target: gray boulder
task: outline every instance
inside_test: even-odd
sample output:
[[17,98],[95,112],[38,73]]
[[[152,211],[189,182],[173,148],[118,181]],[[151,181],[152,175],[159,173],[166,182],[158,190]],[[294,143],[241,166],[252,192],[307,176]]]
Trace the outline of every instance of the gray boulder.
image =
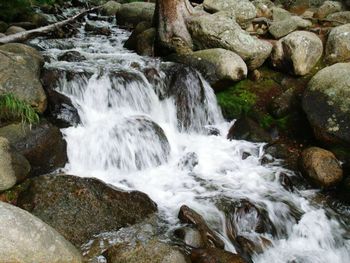
[[269,30],[270,34],[274,36],[274,38],[278,39],[289,34],[290,33],[298,29],[304,29],[312,26],[312,22],[310,21],[297,16],[292,16],[285,19],[281,20],[274,21],[269,28]]
[[331,14],[327,16],[327,20],[332,21],[332,24],[337,26],[340,25],[350,23],[350,11],[341,11],[343,12],[339,12]]
[[45,60],[38,51],[23,44],[13,43],[11,44],[7,44],[0,46],[0,94],[12,93],[18,98],[25,101],[35,108],[39,112],[41,113],[45,111],[47,102],[46,96],[40,81],[40,73]]
[[154,3],[142,2],[132,2],[130,3],[122,4],[121,8],[118,11],[116,15],[118,25],[126,26],[129,27],[134,28],[139,23],[143,21],[149,22],[151,23],[152,22],[155,9],[155,5]]
[[322,42],[319,37],[315,34],[310,32],[304,31],[296,31],[292,33],[281,39],[275,44],[271,57],[272,62],[274,66],[280,69],[284,70],[289,71],[293,74],[302,76],[307,74],[314,67],[321,57],[323,52],[323,46]]
[[269,56],[273,47],[269,42],[261,40],[250,35],[245,31],[231,18],[215,14],[212,15],[207,15],[195,17],[189,22],[189,29],[195,45],[198,49],[219,48],[230,50],[238,54],[246,63],[249,69],[255,69],[262,65]]
[[0,137],[0,191],[3,191],[9,189],[15,185],[16,181],[15,171],[14,170],[12,166],[12,160],[10,150],[10,146],[8,141],[6,138]]
[[112,16],[116,15],[120,8],[121,8],[121,4],[115,1],[109,1],[103,5],[101,9],[101,14],[108,16]]
[[16,26],[11,26],[6,30],[5,35],[10,35],[26,31],[24,28]]
[[62,262],[71,263],[78,263],[82,262],[81,256],[78,250],[61,236],[59,233],[36,217],[25,211],[9,204],[0,202],[0,263],[19,262],[23,263],[42,262],[58,263]]
[[350,59],[350,24],[346,24],[346,25],[339,26],[332,29],[328,37],[328,39],[326,43],[326,60],[331,63],[333,64],[334,63],[346,61]]
[[315,14],[315,17],[320,18],[325,18],[329,15],[343,10],[343,5],[341,2],[337,1],[325,1],[318,9]]

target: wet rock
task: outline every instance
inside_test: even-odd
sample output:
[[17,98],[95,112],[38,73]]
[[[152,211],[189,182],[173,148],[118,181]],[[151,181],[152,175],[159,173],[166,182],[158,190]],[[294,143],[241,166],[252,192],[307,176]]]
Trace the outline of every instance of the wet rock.
[[47,112],[48,116],[48,119],[58,127],[61,128],[66,128],[71,126],[75,126],[80,123],[80,118],[77,110],[72,103],[72,101],[66,96],[54,90],[47,90],[48,104]]
[[190,208],[185,205],[183,205],[180,209],[178,217],[179,218],[181,223],[191,224],[192,225],[200,232],[201,238],[207,248],[211,247],[214,248],[224,248],[224,243],[215,233],[215,232],[208,227],[203,217],[199,214]]
[[247,117],[243,117],[239,119],[238,119],[229,130],[227,137],[230,140],[246,140],[254,142],[270,142],[272,139],[268,132],[267,133],[264,129],[260,127],[260,125],[253,120]]
[[206,249],[193,249],[191,253],[191,262],[194,263],[247,263],[242,257],[236,254],[219,249],[213,248],[210,248]]
[[320,18],[325,18],[329,15],[337,12],[342,11],[343,7],[342,3],[341,3],[337,1],[325,1],[318,9],[315,14],[315,17]]
[[89,22],[88,21],[85,25],[85,30],[94,34],[101,35],[109,36],[111,33],[111,31],[109,27],[105,25],[100,24],[96,22],[95,23]]
[[139,55],[146,56],[154,56],[154,43],[156,36],[156,30],[155,28],[151,28],[144,31],[137,36],[136,50]]
[[220,130],[212,126],[207,126],[206,128],[205,126],[206,133],[207,135],[212,136],[220,136],[221,132],[220,134]]
[[58,56],[58,60],[60,61],[75,62],[80,62],[86,60],[86,59],[80,52],[76,51],[68,51],[62,54],[63,55]]
[[198,166],[198,162],[199,162],[197,154],[194,152],[190,152],[186,154],[179,160],[178,167],[183,170],[187,170],[192,171],[197,164]]
[[281,173],[278,178],[278,179],[280,183],[283,187],[286,190],[290,192],[293,192],[294,191],[294,187],[292,182],[288,175],[284,173]]
[[172,55],[169,59],[173,61],[185,64],[190,66],[196,68],[215,89],[219,89],[227,86],[242,79],[246,78],[247,74],[247,67],[244,61],[235,53],[231,51],[219,48],[209,49],[204,50],[196,51],[190,54],[182,55]]
[[7,139],[2,137],[0,137],[0,192],[9,189],[15,185],[16,181],[16,177],[14,169],[12,165],[12,160],[10,150],[10,145]]
[[272,62],[274,66],[280,69],[288,71],[296,75],[304,75],[310,72],[313,67],[314,67],[321,57],[323,52],[323,47],[322,42],[316,34],[310,32],[304,31],[296,31],[279,40],[274,47],[271,57]]
[[45,111],[46,107],[46,96],[39,78],[41,69],[44,63],[44,60],[40,53],[31,47],[21,44],[15,43],[7,44],[0,46],[0,94],[11,93],[17,98],[23,100],[28,103],[41,113]]
[[339,26],[332,29],[328,36],[328,40],[327,40],[325,52],[326,58],[327,61],[333,64],[339,62],[344,62],[349,60],[350,58],[350,24],[346,24],[346,25]]
[[302,152],[301,159],[301,166],[305,174],[313,181],[318,185],[322,187],[327,188],[337,185],[341,181],[343,177],[343,172],[339,162],[336,158],[333,153],[318,147],[311,147],[306,149]]
[[193,17],[189,23],[188,27],[193,39],[195,47],[198,49],[221,48],[235,52],[245,61],[249,69],[255,69],[262,65],[269,56],[273,46],[267,42],[251,36],[236,23],[234,19],[216,14],[211,15],[206,15]]
[[59,129],[46,121],[42,121],[42,122],[31,127],[27,124],[13,124],[6,126],[0,128],[0,136],[7,138],[14,150],[23,155],[29,162],[32,168],[31,173],[29,173],[33,176],[48,173],[53,171],[60,167],[63,167],[67,161],[66,144]]
[[27,212],[14,206],[1,202],[0,203],[0,263],[17,262],[48,262],[57,263],[61,262],[72,263],[81,263],[82,261],[79,251],[75,248],[57,232],[39,219]]
[[153,263],[186,263],[187,261],[185,256],[178,249],[167,244],[161,242],[156,239],[152,239],[144,244],[138,243],[134,246],[123,244],[118,244],[109,249],[105,254],[108,262],[113,263],[123,263],[127,262],[140,263],[152,262]]
[[107,3],[103,5],[101,9],[101,13],[102,15],[111,16],[115,16],[121,7],[121,4],[115,1],[108,1]]
[[273,235],[274,235],[276,231],[273,224],[269,218],[267,212],[263,208],[259,208],[247,200],[241,200],[237,202],[224,202],[220,205],[224,211],[226,215],[226,227],[228,236],[233,243],[236,242],[237,236],[243,236],[252,234],[256,233],[261,234],[267,233]]
[[343,24],[345,24],[350,23],[350,11],[341,11],[343,12],[339,12],[331,14],[327,16],[327,20],[332,21],[332,25],[333,24],[337,26]]
[[134,2],[130,3],[122,4],[121,8],[118,11],[116,15],[118,25],[125,26],[133,28],[139,23],[143,21],[147,22],[152,23],[155,8],[155,4],[154,3],[142,2]]
[[93,178],[83,178],[67,175],[47,175],[32,178],[27,189],[20,193],[18,200],[18,206],[32,213],[54,228],[66,238],[74,244],[78,246],[87,241],[94,235],[103,232],[115,230],[130,224],[134,224],[143,219],[157,210],[156,205],[146,194],[136,191],[128,192],[113,188],[98,180]]
[[150,22],[144,21],[139,23],[138,23],[134,30],[133,29],[132,33],[127,41],[125,42],[124,47],[125,47],[131,50],[136,50],[138,40],[138,36],[143,32],[152,27],[152,25]]
[[313,77],[309,83],[307,88],[304,93],[303,98],[303,108],[314,131],[316,138],[328,145],[336,145],[345,147],[350,144],[350,104],[348,99],[344,99],[350,97],[350,63],[338,63],[321,70]]
[[25,29],[20,27],[15,26],[11,26],[6,30],[5,35],[10,35],[26,31]]
[[176,237],[177,237],[183,241],[186,245],[191,247],[194,248],[201,248],[205,247],[205,243],[202,241],[202,237],[200,232],[197,229],[189,227],[181,227],[183,228],[176,229],[174,233]]

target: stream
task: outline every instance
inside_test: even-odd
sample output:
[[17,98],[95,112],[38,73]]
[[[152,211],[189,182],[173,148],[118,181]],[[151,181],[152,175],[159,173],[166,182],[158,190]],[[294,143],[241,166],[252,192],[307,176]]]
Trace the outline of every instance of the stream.
[[[30,43],[40,48],[49,61],[44,66],[49,69],[57,69],[64,72],[55,89],[70,98],[78,110],[81,122],[78,126],[61,129],[66,141],[69,161],[64,170],[69,174],[87,177],[95,177],[124,190],[138,190],[148,194],[158,205],[159,215],[166,224],[170,232],[180,223],[177,217],[180,207],[184,204],[201,214],[224,241],[226,250],[235,252],[235,248],[228,238],[225,215],[221,208],[224,201],[247,200],[266,212],[275,229],[274,233],[256,233],[244,225],[239,230],[242,235],[252,238],[262,237],[272,241],[272,245],[252,258],[253,262],[298,263],[350,263],[350,227],[344,218],[317,200],[318,191],[313,189],[296,189],[292,192],[285,189],[279,181],[282,174],[294,177],[293,172],[286,170],[280,159],[264,165],[261,161],[264,155],[263,144],[225,139],[231,124],[225,121],[217,104],[215,95],[209,84],[196,71],[153,58],[142,57],[124,48],[123,45],[131,33],[117,27],[115,22],[91,21],[109,27],[113,33],[109,36],[95,35],[85,32],[83,25],[75,36],[65,39],[37,38]],[[79,62],[58,61],[57,57],[70,50],[78,51],[87,59]]]

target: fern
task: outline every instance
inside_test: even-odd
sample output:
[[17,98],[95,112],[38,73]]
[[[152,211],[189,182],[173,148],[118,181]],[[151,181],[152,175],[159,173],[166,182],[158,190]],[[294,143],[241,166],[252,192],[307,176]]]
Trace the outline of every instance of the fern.
[[39,117],[38,115],[32,107],[27,103],[17,98],[12,94],[2,94],[4,95],[0,95],[0,119],[4,119],[8,120],[15,119],[21,119],[21,121],[25,123],[34,124],[39,122]]

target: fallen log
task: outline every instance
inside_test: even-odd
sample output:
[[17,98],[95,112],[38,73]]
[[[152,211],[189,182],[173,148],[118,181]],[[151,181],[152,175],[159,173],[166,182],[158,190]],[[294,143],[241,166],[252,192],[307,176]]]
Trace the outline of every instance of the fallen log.
[[46,26],[35,29],[22,32],[21,32],[7,36],[0,38],[0,44],[3,44],[17,42],[23,42],[32,38],[46,34],[52,32],[65,26],[89,13],[93,12],[102,7],[98,6],[84,11],[65,20]]

